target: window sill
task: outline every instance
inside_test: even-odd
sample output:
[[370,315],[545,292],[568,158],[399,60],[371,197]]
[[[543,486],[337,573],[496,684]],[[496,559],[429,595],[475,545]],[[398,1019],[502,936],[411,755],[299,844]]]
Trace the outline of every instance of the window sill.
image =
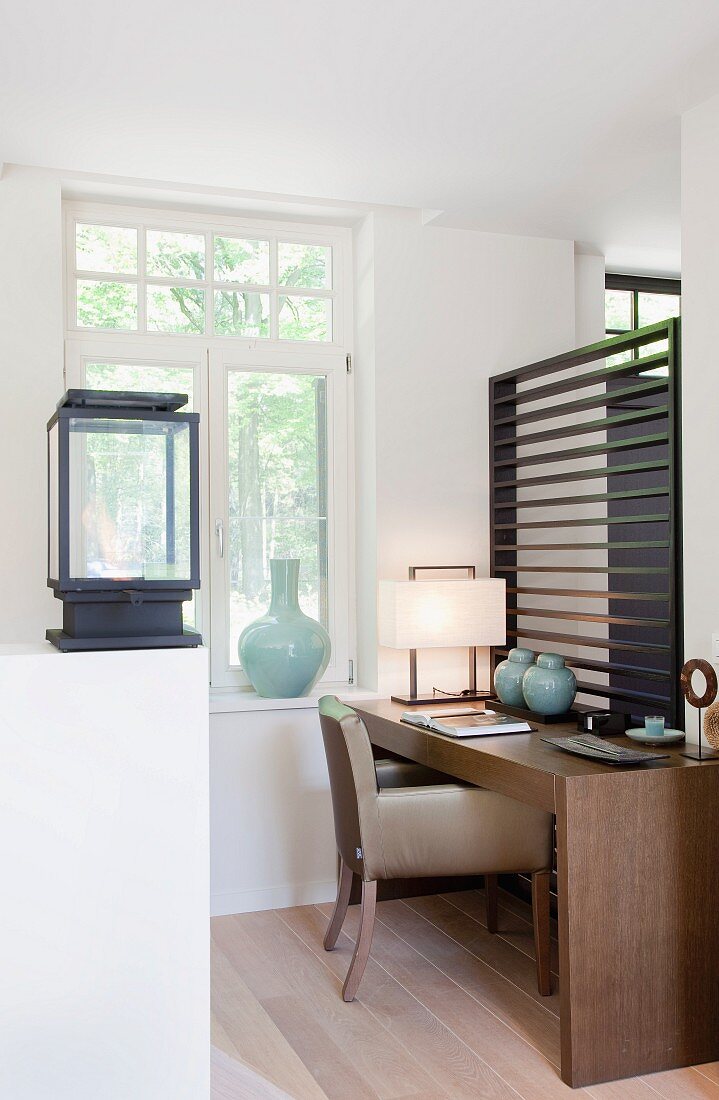
[[345,683],[320,685],[312,690],[308,696],[296,698],[285,698],[271,699],[258,696],[254,691],[238,690],[230,688],[210,688],[210,714],[261,711],[274,711],[298,709],[316,709],[320,697],[327,694],[336,694],[351,706],[353,702],[380,698],[379,693]]

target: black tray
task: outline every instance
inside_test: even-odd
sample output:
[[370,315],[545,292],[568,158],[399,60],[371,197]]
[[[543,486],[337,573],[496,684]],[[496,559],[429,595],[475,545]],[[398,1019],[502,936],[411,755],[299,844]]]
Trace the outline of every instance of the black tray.
[[668,758],[669,754],[649,752],[642,750],[629,749],[622,746],[611,745],[611,749],[621,749],[621,756],[602,749],[601,745],[587,744],[581,747],[573,737],[541,737],[542,741],[564,751],[599,762],[609,764],[623,765],[642,764],[657,760]]

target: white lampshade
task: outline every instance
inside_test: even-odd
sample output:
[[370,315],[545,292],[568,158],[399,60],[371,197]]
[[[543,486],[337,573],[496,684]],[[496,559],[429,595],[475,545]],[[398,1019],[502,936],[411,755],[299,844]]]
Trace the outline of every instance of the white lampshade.
[[379,643],[384,646],[400,649],[503,645],[506,640],[506,596],[504,580],[493,578],[417,581],[401,581],[383,580],[379,581],[378,626]]

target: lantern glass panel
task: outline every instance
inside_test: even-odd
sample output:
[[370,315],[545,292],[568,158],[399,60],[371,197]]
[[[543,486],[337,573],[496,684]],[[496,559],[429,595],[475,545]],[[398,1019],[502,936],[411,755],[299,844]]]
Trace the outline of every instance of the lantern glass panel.
[[49,430],[48,439],[48,519],[49,523],[48,534],[48,579],[59,580],[59,520],[58,497],[59,469],[59,427],[56,421]]
[[76,579],[186,581],[191,577],[190,554],[190,425],[159,420],[87,418],[71,418],[69,424],[69,506],[70,576]]

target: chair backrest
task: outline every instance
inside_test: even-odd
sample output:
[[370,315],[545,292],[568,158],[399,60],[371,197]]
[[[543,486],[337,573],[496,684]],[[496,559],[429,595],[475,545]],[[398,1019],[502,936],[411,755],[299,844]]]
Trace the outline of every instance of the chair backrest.
[[364,877],[364,861],[374,862],[372,856],[380,851],[379,820],[377,806],[378,789],[370,740],[365,725],[356,713],[333,696],[324,696],[319,701],[320,720],[329,774],[337,848],[345,864],[356,873]]

